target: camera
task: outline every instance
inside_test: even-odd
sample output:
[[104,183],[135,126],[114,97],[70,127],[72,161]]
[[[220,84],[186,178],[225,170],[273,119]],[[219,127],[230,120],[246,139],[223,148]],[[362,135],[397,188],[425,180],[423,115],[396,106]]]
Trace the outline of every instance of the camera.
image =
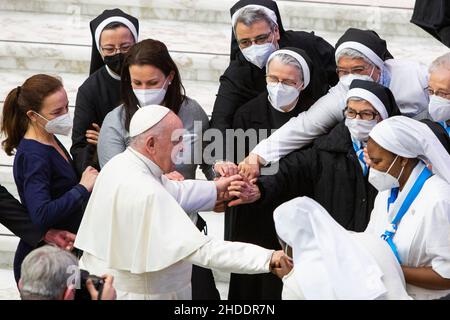
[[89,274],[89,272],[85,270],[80,269],[80,288],[76,290],[75,296],[75,300],[92,300],[91,296],[88,290],[87,291],[86,283],[88,279],[91,279],[93,284],[95,288],[98,291],[100,299],[102,292],[104,283],[104,279],[100,277],[93,275]]

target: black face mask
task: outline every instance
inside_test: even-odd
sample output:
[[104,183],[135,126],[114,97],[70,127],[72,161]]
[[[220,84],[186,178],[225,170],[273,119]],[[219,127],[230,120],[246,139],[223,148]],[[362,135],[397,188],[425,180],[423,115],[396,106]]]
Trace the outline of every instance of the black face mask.
[[123,53],[119,53],[111,56],[105,56],[104,59],[105,64],[115,73],[120,76],[124,60],[124,55]]

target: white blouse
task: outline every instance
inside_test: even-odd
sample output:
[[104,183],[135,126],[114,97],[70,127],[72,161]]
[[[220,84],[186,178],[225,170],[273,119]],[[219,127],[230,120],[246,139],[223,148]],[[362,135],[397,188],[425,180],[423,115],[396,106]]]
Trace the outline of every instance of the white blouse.
[[[413,267],[430,267],[444,278],[450,279],[450,185],[438,176],[434,175],[427,180],[422,189],[402,219],[395,234],[393,241],[397,248],[401,260],[404,266]],[[417,178],[424,168],[424,164],[420,162],[416,166],[403,189],[399,194],[395,202],[391,204],[389,214],[387,210],[387,200],[390,195],[390,190],[381,192],[377,195],[369,224],[365,232],[381,236],[394,219],[396,212],[394,208],[401,205]],[[432,290],[421,288],[407,284],[407,290],[409,295],[416,299],[434,299],[450,293],[450,290]]]

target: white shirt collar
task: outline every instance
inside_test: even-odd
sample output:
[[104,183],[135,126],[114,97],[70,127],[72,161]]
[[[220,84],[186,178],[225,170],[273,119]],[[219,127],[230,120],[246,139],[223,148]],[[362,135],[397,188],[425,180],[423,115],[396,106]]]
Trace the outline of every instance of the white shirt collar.
[[105,66],[108,73],[113,79],[118,80],[120,81],[121,79],[121,77],[115,73],[106,65]]
[[160,179],[163,174],[163,170],[157,165],[152,161],[142,154],[130,147],[128,147],[127,150],[128,150],[136,156],[144,163],[154,176]]

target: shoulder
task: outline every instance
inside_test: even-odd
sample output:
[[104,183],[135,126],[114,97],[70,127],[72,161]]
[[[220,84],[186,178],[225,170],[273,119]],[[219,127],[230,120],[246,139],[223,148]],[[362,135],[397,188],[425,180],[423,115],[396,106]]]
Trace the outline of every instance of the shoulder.
[[186,96],[184,101],[181,106],[178,114],[181,119],[186,118],[191,118],[194,120],[202,120],[207,119],[207,114],[197,101],[193,99]]
[[450,210],[450,185],[443,179],[436,175],[431,176],[424,185],[421,193],[422,193],[424,199],[428,206],[433,206],[433,204],[444,204],[444,203],[448,205]]
[[117,126],[123,122],[124,114],[124,109],[123,105],[119,105],[121,106],[116,107],[105,116],[102,126]]
[[34,167],[47,166],[51,165],[51,157],[50,155],[51,147],[42,144],[36,141],[28,139],[22,139],[17,149],[14,161],[15,166],[19,165],[23,167]]
[[427,66],[424,64],[416,61],[405,59],[390,59],[385,61],[385,66],[391,71],[393,78],[398,74],[407,74],[416,73],[421,75],[425,77],[428,75]]

